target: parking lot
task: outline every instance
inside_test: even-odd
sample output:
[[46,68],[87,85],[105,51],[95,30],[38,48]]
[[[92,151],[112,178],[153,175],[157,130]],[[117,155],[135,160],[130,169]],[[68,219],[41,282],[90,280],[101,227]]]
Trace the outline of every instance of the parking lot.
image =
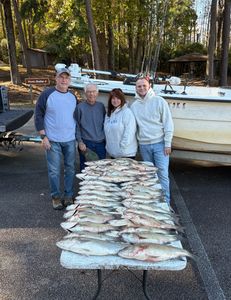
[[[66,234],[60,226],[63,219],[63,211],[53,211],[49,195],[45,157],[39,143],[25,143],[22,151],[0,151],[0,201],[1,205],[0,214],[0,273],[1,277],[0,286],[0,300],[69,299],[92,299],[97,287],[97,278],[95,270],[76,270],[66,269],[61,266],[59,261],[61,252],[57,247],[55,243]],[[149,271],[148,278],[148,291],[152,299],[231,299],[231,286],[229,260],[231,248],[230,218],[231,204],[231,190],[230,185],[231,171],[230,167],[213,167],[207,168],[200,166],[172,161],[171,169],[172,205],[179,215],[186,234],[185,238],[182,242],[185,248],[192,252],[199,258],[195,261],[189,260],[185,269],[177,272],[163,271]],[[98,299],[145,299],[142,289],[142,271],[130,271],[122,269],[116,271],[104,270],[103,275],[104,280],[101,293]],[[20,130],[25,134],[35,135],[32,120]],[[75,186],[77,194],[78,186],[76,180]]]

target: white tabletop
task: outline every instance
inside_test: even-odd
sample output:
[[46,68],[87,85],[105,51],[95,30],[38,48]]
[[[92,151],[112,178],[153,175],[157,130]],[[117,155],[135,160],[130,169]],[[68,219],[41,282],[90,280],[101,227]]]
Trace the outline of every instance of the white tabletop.
[[[170,260],[156,263],[137,260],[129,259],[122,258],[118,256],[88,256],[77,254],[73,252],[62,250],[60,261],[61,265],[66,268],[71,269],[117,269],[125,267],[132,269],[147,270],[151,269],[156,270],[167,270],[174,271],[181,270],[185,268],[187,264],[187,260],[186,258]],[[182,248],[180,240],[172,243],[170,245]]]

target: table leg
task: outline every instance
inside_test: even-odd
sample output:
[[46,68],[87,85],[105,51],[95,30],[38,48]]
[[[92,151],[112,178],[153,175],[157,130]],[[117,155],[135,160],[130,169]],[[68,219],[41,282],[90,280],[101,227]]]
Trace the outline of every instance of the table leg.
[[143,270],[143,283],[142,281],[143,291],[145,296],[147,300],[151,300],[151,298],[149,296],[146,287],[147,289],[147,280],[148,270]]
[[98,277],[97,275],[98,279],[98,288],[94,297],[93,296],[93,300],[97,299],[97,298],[99,295],[101,289],[102,283],[102,274],[101,269],[97,269],[97,273]]

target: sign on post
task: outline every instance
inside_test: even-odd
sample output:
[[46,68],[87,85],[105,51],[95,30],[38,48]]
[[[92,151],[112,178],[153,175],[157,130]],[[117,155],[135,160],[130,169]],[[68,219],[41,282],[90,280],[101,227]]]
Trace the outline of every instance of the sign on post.
[[50,79],[45,77],[46,78],[25,78],[25,83],[30,85],[30,97],[33,105],[33,100],[32,87],[33,83],[35,85],[49,85],[50,83]]
[[25,81],[26,84],[30,84],[41,85],[49,85],[50,83],[50,82],[49,78],[26,78]]

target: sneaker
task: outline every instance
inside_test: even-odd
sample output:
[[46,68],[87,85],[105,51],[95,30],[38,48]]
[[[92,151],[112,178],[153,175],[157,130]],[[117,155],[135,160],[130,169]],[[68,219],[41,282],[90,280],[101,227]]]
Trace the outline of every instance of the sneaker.
[[69,205],[73,204],[73,199],[69,197],[65,197],[64,200],[64,206],[67,207]]
[[53,207],[55,210],[59,210],[63,209],[63,205],[61,199],[59,198],[54,198],[56,197],[53,198],[52,196],[52,203]]

